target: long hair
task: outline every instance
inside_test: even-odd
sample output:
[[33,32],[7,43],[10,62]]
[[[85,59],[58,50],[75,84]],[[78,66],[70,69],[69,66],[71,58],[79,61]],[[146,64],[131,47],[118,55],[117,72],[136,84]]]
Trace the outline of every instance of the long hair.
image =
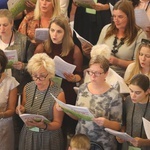
[[[69,54],[70,50],[72,50],[74,46],[74,43],[72,38],[69,24],[67,20],[63,15],[60,15],[56,17],[51,20],[49,28],[51,28],[52,23],[54,23],[59,26],[64,30],[64,36],[62,42],[62,49],[61,56],[67,56]],[[50,37],[49,38],[44,44],[44,48],[45,50],[49,55],[52,51],[52,41]]]
[[[139,58],[139,54],[142,48],[142,47],[146,47],[149,48],[150,51],[150,44],[146,43],[141,43],[139,46],[136,54],[135,65],[130,74],[128,78],[125,82],[128,84],[129,84],[133,76],[140,73],[142,68],[140,64]],[[150,71],[149,74],[150,76]]]
[[[59,0],[51,0],[53,7],[53,11],[52,18],[60,14],[61,10],[60,12],[60,4]],[[34,19],[36,20],[40,19],[41,16],[40,7],[39,1],[41,0],[37,0],[36,5],[34,11]]]
[[[127,0],[121,0],[117,2],[114,7],[113,10],[120,10],[126,14],[128,19],[127,25],[125,31],[125,40],[126,40],[128,45],[132,44],[137,36],[138,32],[140,29],[141,28],[137,26],[135,22],[134,8],[133,7],[132,2],[131,2]],[[117,34],[118,30],[116,27],[114,22],[112,21],[111,25],[109,27],[105,37],[105,40],[111,36],[113,35],[111,34]]]

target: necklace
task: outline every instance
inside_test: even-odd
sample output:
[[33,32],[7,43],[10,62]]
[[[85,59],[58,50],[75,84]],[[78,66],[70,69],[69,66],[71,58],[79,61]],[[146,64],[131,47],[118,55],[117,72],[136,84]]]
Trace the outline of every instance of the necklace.
[[117,40],[118,38],[116,36],[113,42],[113,50],[111,51],[114,55],[115,56],[119,49],[124,43],[124,39],[126,38],[122,38],[121,37],[120,42],[117,46]]
[[[46,97],[48,91],[50,87],[50,82],[49,85],[46,91],[42,101],[40,105],[40,107],[39,107],[37,112],[39,112],[40,108],[41,109]],[[33,96],[32,101],[30,108],[30,110],[31,110],[34,103],[36,93],[37,89],[37,85],[36,85]]]

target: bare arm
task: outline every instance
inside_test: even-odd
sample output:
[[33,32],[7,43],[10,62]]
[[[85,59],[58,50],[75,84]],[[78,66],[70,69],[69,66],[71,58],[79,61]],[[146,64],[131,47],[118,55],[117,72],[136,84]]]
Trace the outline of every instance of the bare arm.
[[129,61],[120,59],[113,56],[111,56],[109,60],[110,64],[118,66],[123,68],[127,68],[128,65],[134,61]]
[[17,99],[17,88],[13,88],[15,89],[10,90],[8,100],[8,106],[6,111],[0,113],[1,118],[5,118],[13,116],[15,112],[15,110]]

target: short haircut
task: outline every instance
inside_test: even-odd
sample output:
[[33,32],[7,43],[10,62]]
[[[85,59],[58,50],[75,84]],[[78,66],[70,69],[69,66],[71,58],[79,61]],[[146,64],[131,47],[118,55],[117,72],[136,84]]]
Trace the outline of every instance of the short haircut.
[[130,84],[135,85],[139,87],[145,91],[146,92],[150,87],[150,81],[148,77],[146,75],[142,74],[138,74],[134,76],[133,77],[130,82]]
[[104,71],[105,74],[109,69],[109,63],[108,58],[107,60],[104,56],[98,55],[96,56],[91,58],[90,63],[89,61],[89,66],[93,65],[94,64],[99,64],[100,65],[100,69],[101,67]]
[[14,22],[14,18],[11,12],[7,9],[0,9],[0,18],[4,17],[8,18],[9,22],[12,23]]
[[88,137],[84,134],[77,134],[75,135],[71,138],[70,145],[71,148],[75,148],[81,150],[90,150],[90,141]]
[[1,49],[0,52],[0,64],[1,68],[0,66],[1,70],[0,68],[0,73],[3,73],[5,71],[8,61],[8,60],[5,54]]
[[51,78],[54,77],[55,73],[55,67],[53,59],[49,57],[46,53],[38,53],[34,55],[33,55],[29,61],[27,65],[27,69],[30,74],[32,75],[33,73],[38,71],[38,69],[39,71],[41,67],[44,67],[50,75]]

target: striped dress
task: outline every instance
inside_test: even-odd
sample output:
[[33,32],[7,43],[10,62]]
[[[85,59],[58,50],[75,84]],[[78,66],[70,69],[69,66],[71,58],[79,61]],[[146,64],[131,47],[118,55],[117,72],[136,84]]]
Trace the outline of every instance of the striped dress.
[[[41,131],[37,132],[29,130],[29,128],[24,125],[21,132],[20,137],[19,146],[19,150],[62,150],[63,148],[63,140],[62,133],[61,129],[56,130],[52,131]],[[25,107],[26,109],[26,113],[35,114],[39,114],[45,116],[48,120],[52,121],[53,119],[53,109],[55,102],[50,93],[51,93],[56,97],[58,96],[61,91],[63,90],[54,84],[51,86],[50,87],[47,93],[44,101],[43,104],[42,103],[46,90],[44,91],[39,91],[37,88],[36,91],[35,90],[35,88],[36,86],[34,82],[31,82],[26,85],[26,103]],[[34,101],[33,98],[33,97],[35,91],[35,96]],[[41,109],[39,109],[41,104],[42,104],[42,106]],[[32,101],[33,102],[33,106],[32,103]]]

